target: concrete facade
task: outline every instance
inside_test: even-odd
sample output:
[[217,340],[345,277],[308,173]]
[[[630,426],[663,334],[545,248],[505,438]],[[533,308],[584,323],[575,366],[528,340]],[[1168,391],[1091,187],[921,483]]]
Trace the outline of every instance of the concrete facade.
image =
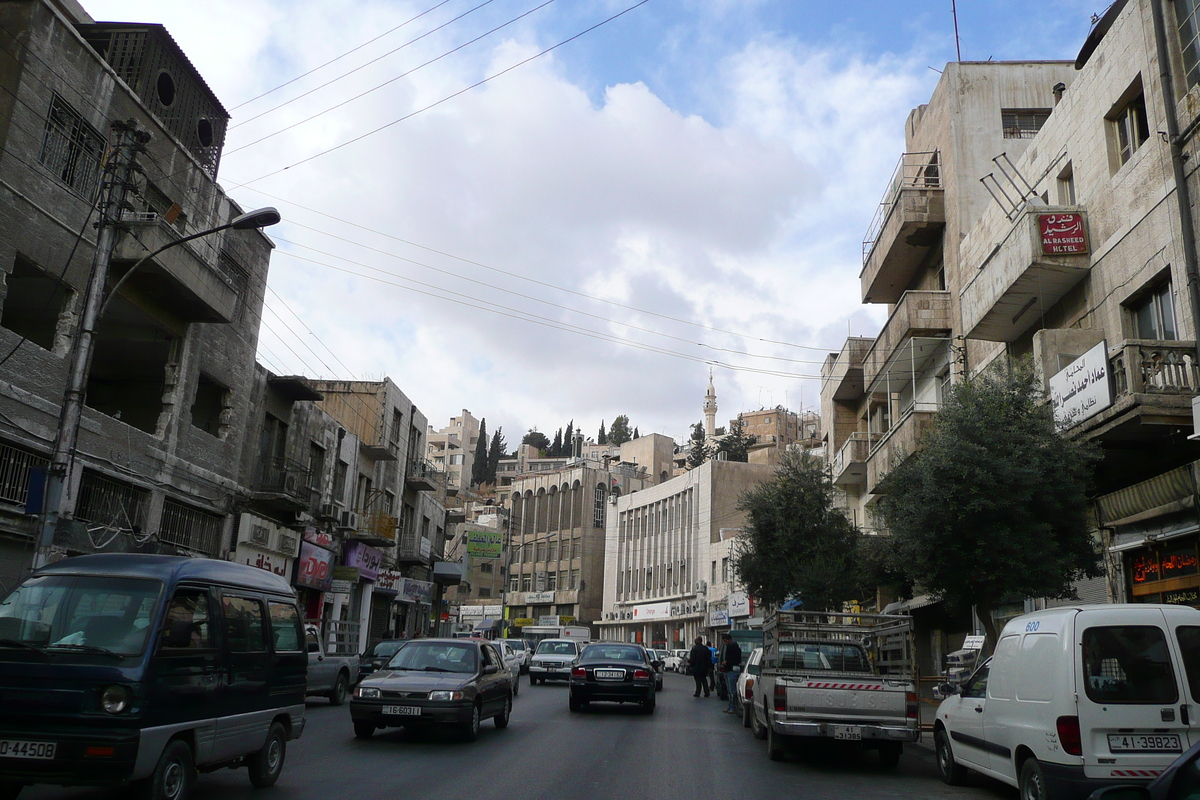
[[426,437],[426,458],[437,470],[445,473],[447,490],[464,490],[470,487],[475,454],[479,439],[480,423],[467,409],[463,409],[460,416],[451,418],[449,425],[437,431],[430,425]]

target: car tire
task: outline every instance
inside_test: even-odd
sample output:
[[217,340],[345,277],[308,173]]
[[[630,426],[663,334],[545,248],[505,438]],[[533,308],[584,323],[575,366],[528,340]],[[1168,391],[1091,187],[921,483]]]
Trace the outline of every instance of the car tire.
[[878,755],[881,766],[886,769],[893,769],[898,766],[903,750],[903,745],[899,742],[881,742],[878,748]]
[[257,788],[265,788],[274,785],[282,771],[286,757],[287,743],[287,732],[282,724],[275,722],[270,727],[266,741],[261,749],[247,758],[248,773],[251,784]]
[[1022,764],[1019,781],[1019,796],[1021,800],[1048,800],[1045,778],[1042,768],[1036,758],[1030,757]]
[[24,784],[12,781],[0,781],[0,800],[15,800],[24,787]]
[[141,795],[146,800],[186,800],[191,794],[195,784],[196,774],[193,752],[189,744],[180,738],[170,741],[161,754],[153,773],[143,784]]
[[760,740],[765,739],[767,735],[765,727],[758,719],[757,714],[753,708],[751,708],[750,721],[750,725],[752,734],[755,738]]
[[348,690],[349,681],[347,672],[341,671],[338,675],[336,680],[328,695],[330,705],[335,706],[340,706],[345,703]]
[[372,738],[376,730],[376,726],[370,722],[356,720],[353,723],[355,737],[361,739],[368,739]]
[[767,755],[771,761],[783,761],[785,757],[785,753],[781,736],[775,733],[772,726],[766,725],[766,743]]
[[472,719],[462,727],[461,734],[461,738],[467,742],[473,742],[477,740],[480,731],[481,717],[480,706],[477,704],[472,706]]
[[502,712],[494,717],[495,728],[504,729],[508,727],[511,715],[512,707],[512,697],[506,698],[504,708]]
[[752,705],[743,701],[741,704],[742,720],[742,726],[745,728],[750,728],[752,719],[754,715],[754,710]]
[[965,782],[968,770],[954,759],[948,736],[944,728],[938,728],[934,734],[936,758],[941,779],[948,785],[955,786],[961,785]]
[[642,702],[642,714],[651,715],[654,713],[656,705],[656,696],[652,693],[648,699]]

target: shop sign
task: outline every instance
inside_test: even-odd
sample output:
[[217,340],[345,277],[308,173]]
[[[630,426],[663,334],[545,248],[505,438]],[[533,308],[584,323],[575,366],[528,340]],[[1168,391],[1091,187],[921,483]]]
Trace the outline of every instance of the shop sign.
[[1194,588],[1165,592],[1161,595],[1163,604],[1173,604],[1195,606],[1200,604],[1200,589]]
[[531,618],[518,618],[513,620],[513,625],[519,627],[530,627],[535,625],[535,621]]
[[576,621],[576,617],[569,615],[560,615],[559,617],[561,625],[573,625]]
[[503,547],[503,533],[499,531],[481,530],[468,530],[466,534],[467,538],[466,549],[467,555],[472,558],[492,560],[501,558]]
[[1067,430],[1111,406],[1113,402],[1107,354],[1107,343],[1105,339],[1049,379],[1049,392],[1055,423],[1059,430]]
[[460,610],[460,617],[480,617],[484,616],[484,606],[478,605],[463,605]]
[[376,548],[366,545],[361,542],[355,541],[346,546],[344,561],[346,565],[359,568],[361,579],[372,581],[377,579],[383,560],[383,552]]
[[751,606],[748,594],[743,591],[737,591],[729,594],[727,602],[728,609],[728,615],[732,618],[747,617],[751,615]]
[[243,542],[238,544],[235,549],[235,561],[258,568],[286,578],[290,571],[292,559],[280,555]]
[[340,594],[349,595],[353,587],[352,581],[333,579],[331,583],[329,591],[335,594]]
[[632,610],[633,619],[637,621],[645,621],[670,618],[671,613],[671,602],[664,602],[658,603],[634,606]]
[[962,649],[967,650],[982,650],[987,637],[983,635],[970,635],[965,637]]
[[539,627],[556,627],[561,624],[559,616],[555,615],[551,615],[547,616],[540,616],[537,623]]
[[1083,215],[1079,213],[1066,213],[1062,214],[1039,214],[1038,219],[1043,255],[1062,255],[1087,254],[1089,251]]
[[388,594],[398,594],[400,583],[404,580],[403,576],[398,572],[393,570],[386,570],[379,573],[373,591]]
[[713,609],[709,611],[709,626],[714,627],[727,626],[729,623],[729,615],[727,609]]
[[301,543],[300,557],[297,561],[294,583],[324,591],[329,591],[332,578],[331,573],[331,566],[334,555],[330,551],[306,541]]
[[533,592],[525,594],[525,603],[530,604],[538,604],[553,603],[555,599],[555,592],[551,591],[545,592]]
[[357,567],[340,565],[332,567],[331,572],[332,579],[336,580],[345,581],[354,584],[358,583],[360,579],[360,571]]
[[321,531],[315,527],[310,526],[305,528],[303,536],[303,540],[331,550],[334,545],[334,536],[330,533]]
[[421,581],[409,578],[403,578],[399,588],[399,593],[401,601],[417,604],[431,605],[433,585],[431,582]]
[[503,613],[503,606],[496,604],[491,605],[486,605],[483,607],[485,616],[496,617],[501,617]]

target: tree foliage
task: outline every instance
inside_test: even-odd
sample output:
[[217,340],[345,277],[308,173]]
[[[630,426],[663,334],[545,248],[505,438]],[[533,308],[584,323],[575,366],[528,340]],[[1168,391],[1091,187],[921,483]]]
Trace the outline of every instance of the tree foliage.
[[756,436],[745,434],[745,422],[739,418],[731,422],[730,431],[717,445],[717,453],[725,452],[727,461],[748,462],[749,448],[756,442]]
[[608,444],[608,438],[606,433],[604,421],[602,419],[598,433],[597,444],[604,445]]
[[475,452],[474,450],[470,482],[473,487],[483,484],[487,473],[488,463],[488,441],[485,417],[481,421]]
[[574,457],[574,446],[575,432],[572,418],[568,424],[565,431],[563,441],[563,456],[570,457]]
[[816,610],[841,610],[843,601],[855,596],[858,583],[856,561],[860,534],[841,510],[833,505],[833,484],[824,463],[804,451],[787,451],[781,455],[780,464],[773,477],[742,494],[737,507],[748,515],[745,529],[735,542],[731,557],[737,577],[754,596],[768,603],[779,604],[790,598],[800,597],[804,608]]
[[688,469],[696,468],[709,460],[711,454],[707,442],[704,425],[703,423],[695,423],[692,427],[686,464]]
[[555,436],[548,450],[547,455],[551,457],[560,457],[564,455],[563,450],[562,428],[559,428],[556,432]]
[[635,426],[632,437],[632,439],[636,439],[640,438],[640,433],[637,426]]
[[1099,556],[1088,529],[1087,499],[1093,465],[1099,456],[1095,445],[1069,439],[1056,431],[1050,407],[1032,370],[1026,365],[1006,365],[955,386],[917,452],[894,466],[885,478],[879,509],[895,548],[895,563],[902,563],[911,581],[957,608],[974,605],[993,646],[997,640],[991,610],[1007,597],[1072,597],[1074,580],[1101,575]]
[[621,445],[631,440],[632,436],[629,425],[629,417],[626,415],[618,415],[613,421],[607,433],[608,444]]
[[498,462],[505,455],[507,446],[502,433],[502,427],[498,427],[492,437],[488,451],[487,462],[487,472],[484,483],[495,484],[497,475]]
[[549,438],[543,433],[539,431],[535,427],[528,430],[522,439],[521,444],[533,446],[541,453],[548,450],[551,445]]

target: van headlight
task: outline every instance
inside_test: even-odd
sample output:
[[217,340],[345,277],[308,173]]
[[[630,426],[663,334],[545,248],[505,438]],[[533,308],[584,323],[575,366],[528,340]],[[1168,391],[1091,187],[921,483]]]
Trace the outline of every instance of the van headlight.
[[114,714],[119,714],[127,710],[129,706],[131,697],[127,687],[119,685],[112,685],[105,688],[102,693],[101,700],[101,706],[107,713]]
[[361,686],[356,689],[356,694],[359,698],[366,699],[377,699],[381,697],[381,689],[374,687],[367,687]]
[[432,701],[451,701],[463,699],[464,695],[463,691],[448,691],[441,690],[437,691],[431,691],[428,698]]

